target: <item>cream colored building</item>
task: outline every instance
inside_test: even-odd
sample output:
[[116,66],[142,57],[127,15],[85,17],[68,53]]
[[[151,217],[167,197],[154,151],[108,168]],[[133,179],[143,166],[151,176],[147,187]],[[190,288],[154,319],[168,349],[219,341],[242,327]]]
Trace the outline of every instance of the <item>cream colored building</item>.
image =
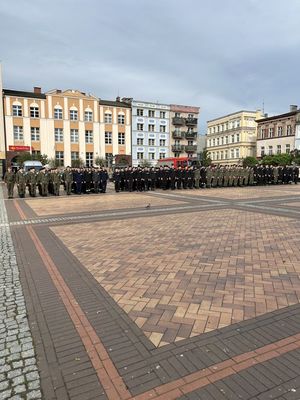
[[33,154],[45,154],[50,158],[58,159],[61,165],[71,165],[73,160],[81,159],[88,166],[94,165],[95,158],[99,157],[108,159],[117,154],[131,154],[131,108],[129,104],[123,103],[118,97],[115,102],[102,100],[92,95],[75,90],[53,90],[43,93],[39,87],[35,87],[33,92],[27,92],[3,89],[6,144],[6,158],[9,164],[21,151],[29,151]]
[[253,111],[247,111],[244,110],[234,113],[208,121],[207,126],[206,145],[208,153],[214,164],[240,164],[242,159],[248,156],[256,156],[257,125],[256,120],[262,117],[262,113],[261,110]]
[[271,155],[285,153],[289,153],[295,149],[300,150],[300,111],[296,105],[291,105],[288,113],[277,115],[271,117],[265,116],[265,118],[260,119],[257,121],[258,125],[257,150],[257,157],[260,158],[266,155]]
[[199,112],[199,107],[196,107],[170,104],[170,144],[171,152],[170,154],[174,157],[195,157],[197,153],[198,124]]

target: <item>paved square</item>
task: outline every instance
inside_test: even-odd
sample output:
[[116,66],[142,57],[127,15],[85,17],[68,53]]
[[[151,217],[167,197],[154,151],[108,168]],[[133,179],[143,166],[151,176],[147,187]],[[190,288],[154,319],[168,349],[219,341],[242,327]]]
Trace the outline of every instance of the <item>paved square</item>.
[[53,231],[123,309],[145,333],[156,346],[160,346],[216,329],[300,302],[300,254],[296,250],[300,248],[299,221],[274,215],[266,215],[234,210],[215,210],[213,211],[139,218],[117,221],[86,223],[78,225],[52,227]]
[[112,194],[100,195],[90,195],[65,197],[54,197],[30,199],[26,200],[27,205],[31,207],[34,212],[39,216],[57,215],[73,213],[92,212],[118,209],[135,208],[140,208],[144,207],[151,202],[151,206],[162,206],[182,204],[182,202],[176,200],[154,197],[150,197],[140,193],[120,193],[117,195]]

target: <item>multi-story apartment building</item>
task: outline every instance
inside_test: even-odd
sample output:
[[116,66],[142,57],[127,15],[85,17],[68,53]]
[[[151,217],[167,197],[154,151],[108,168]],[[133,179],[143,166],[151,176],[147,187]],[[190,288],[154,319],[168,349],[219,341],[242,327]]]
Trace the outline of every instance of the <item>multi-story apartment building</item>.
[[179,157],[187,156],[191,157],[196,156],[197,152],[198,123],[199,111],[199,107],[194,107],[178,105],[170,104],[170,138],[171,152],[172,156]]
[[244,158],[248,156],[256,156],[256,150],[257,126],[256,120],[262,117],[262,113],[261,110],[253,111],[247,111],[243,110],[238,112],[234,113],[208,121],[207,125],[206,146],[210,157],[215,164],[237,164]]
[[110,158],[117,154],[131,154],[131,110],[129,104],[121,102],[119,98],[114,101],[104,101],[92,95],[75,90],[54,90],[44,93],[36,86],[32,92],[28,92],[3,89],[6,158],[9,163],[17,156],[20,151],[28,151],[34,154],[44,154],[59,161],[60,165],[71,165],[73,160],[81,159],[85,165],[90,166],[94,164],[95,158]]
[[169,157],[170,153],[170,105],[133,100],[128,100],[131,102],[132,112],[132,163],[134,167],[144,162],[142,160],[147,160],[152,165],[156,165],[157,161],[160,159]]
[[268,117],[266,114],[264,118],[256,120],[258,125],[257,148],[257,157],[262,157],[265,155],[269,155],[285,153],[289,153],[295,149],[300,149],[300,109],[298,109],[296,105],[290,105],[290,112],[284,114]]

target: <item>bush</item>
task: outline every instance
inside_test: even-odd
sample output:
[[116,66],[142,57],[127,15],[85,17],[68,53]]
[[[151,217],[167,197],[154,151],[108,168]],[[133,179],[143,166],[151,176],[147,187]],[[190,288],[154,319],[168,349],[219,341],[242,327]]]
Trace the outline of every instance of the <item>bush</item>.
[[262,164],[265,165],[272,165],[276,166],[280,165],[281,166],[286,165],[290,165],[292,161],[292,156],[289,154],[287,154],[283,153],[285,154],[270,155],[264,156],[262,160]]
[[243,167],[253,167],[258,164],[258,160],[255,157],[249,156],[243,159]]

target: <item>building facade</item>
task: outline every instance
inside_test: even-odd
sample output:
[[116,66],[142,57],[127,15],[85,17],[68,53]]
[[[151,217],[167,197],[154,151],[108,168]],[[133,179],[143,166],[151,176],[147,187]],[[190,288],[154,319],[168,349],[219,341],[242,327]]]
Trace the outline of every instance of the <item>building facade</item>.
[[170,106],[165,104],[161,104],[141,101],[131,100],[132,114],[132,165],[135,166],[143,164],[146,160],[150,165],[156,165],[159,159],[170,157]]
[[195,157],[197,153],[198,122],[199,114],[199,107],[194,107],[178,105],[170,104],[170,145],[171,155],[175,157],[182,157],[186,156],[191,157]]
[[209,156],[214,164],[236,164],[240,163],[242,159],[248,156],[256,156],[257,125],[256,120],[262,117],[262,113],[261,110],[253,111],[247,111],[243,110],[238,112],[234,113],[208,121],[207,126],[206,145]]
[[28,151],[35,155],[44,154],[50,159],[56,159],[63,166],[72,165],[72,161],[81,159],[85,166],[93,166],[96,158],[110,158],[117,154],[130,154],[131,146],[131,114],[130,105],[123,103],[118,99],[114,101],[108,101],[100,100],[95,96],[75,90],[53,90],[43,94],[40,88],[35,87],[33,92],[27,92],[3,89],[5,137],[6,135],[6,157],[9,163],[22,151]]
[[267,117],[257,120],[258,127],[257,148],[256,156],[260,158],[266,155],[271,155],[285,153],[289,153],[295,149],[300,150],[300,110],[294,105],[290,105],[290,112],[283,114],[270,117]]

